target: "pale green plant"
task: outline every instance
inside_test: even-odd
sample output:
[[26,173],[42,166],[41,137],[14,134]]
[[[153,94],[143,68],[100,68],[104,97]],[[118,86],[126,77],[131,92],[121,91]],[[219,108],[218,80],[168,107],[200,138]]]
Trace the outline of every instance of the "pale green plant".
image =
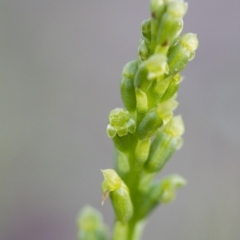
[[[155,176],[160,172],[171,157],[182,145],[182,136],[184,132],[184,126],[181,116],[174,116],[173,112],[179,104],[176,100],[178,89],[182,79],[180,73],[185,68],[186,64],[194,58],[198,43],[197,35],[190,33],[180,36],[183,26],[183,17],[187,11],[187,4],[182,0],[150,0],[151,18],[142,22],[142,36],[138,49],[138,58],[126,64],[123,69],[120,87],[122,98],[125,108],[116,108],[109,113],[109,123],[107,127],[107,134],[113,141],[117,156],[115,170],[111,169],[102,170],[104,178],[102,185],[102,204],[109,194],[116,217],[111,235],[113,240],[136,240],[140,239],[144,226],[151,211],[159,205],[173,202],[177,190],[187,182],[180,175],[171,175],[159,180],[154,180]],[[109,237],[105,226],[99,213],[90,207],[86,207],[82,212],[78,220],[80,228],[79,240],[105,240]]]

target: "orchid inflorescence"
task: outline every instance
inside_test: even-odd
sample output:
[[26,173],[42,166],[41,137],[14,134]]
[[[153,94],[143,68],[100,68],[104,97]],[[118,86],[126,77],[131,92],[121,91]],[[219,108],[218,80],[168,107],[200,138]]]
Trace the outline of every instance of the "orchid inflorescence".
[[[176,150],[180,149],[183,143],[182,136],[184,132],[184,124],[181,116],[174,116],[173,112],[179,104],[176,100],[179,87],[182,79],[180,72],[185,68],[186,64],[194,58],[195,52],[198,47],[198,40],[196,34],[188,33],[181,36],[183,25],[183,17],[187,11],[188,5],[182,0],[150,0],[151,17],[143,22],[141,28],[142,35],[138,49],[138,56],[136,60],[131,61],[124,66],[120,84],[121,96],[125,108],[116,108],[109,113],[109,123],[107,127],[107,134],[113,141],[116,152],[116,168],[102,170],[104,178],[102,185],[103,198],[102,204],[109,195],[116,216],[111,239],[116,240],[136,240],[140,239],[141,232],[149,214],[159,205],[169,203],[174,200],[177,189],[185,185],[186,181],[180,175],[171,175],[159,180],[154,180],[155,176],[161,171]],[[108,239],[107,229],[103,222],[100,213],[88,206],[81,213],[79,219],[79,240],[104,240]]]

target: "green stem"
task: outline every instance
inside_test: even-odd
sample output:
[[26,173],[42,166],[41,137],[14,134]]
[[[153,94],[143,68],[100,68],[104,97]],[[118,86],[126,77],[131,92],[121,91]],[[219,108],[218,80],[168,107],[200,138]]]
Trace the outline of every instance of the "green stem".
[[127,240],[140,240],[142,235],[142,233],[144,229],[145,223],[145,221],[140,221],[140,222],[136,220],[133,218],[129,223],[129,229],[128,233]]

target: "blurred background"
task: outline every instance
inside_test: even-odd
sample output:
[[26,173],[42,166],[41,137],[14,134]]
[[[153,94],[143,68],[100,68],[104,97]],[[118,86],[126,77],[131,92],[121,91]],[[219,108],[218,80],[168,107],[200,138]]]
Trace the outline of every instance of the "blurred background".
[[[75,239],[76,233],[75,220],[78,212],[86,204],[90,204],[102,211],[106,223],[111,226],[113,219],[113,213],[109,199],[102,208],[100,185],[103,179],[100,169],[113,167],[113,146],[105,131],[108,121],[108,112],[114,108],[122,106],[119,90],[119,83],[122,69],[125,63],[136,58],[141,22],[149,17],[149,0],[118,1],[48,0],[1,0],[0,7],[0,181],[0,240],[68,240]],[[194,61],[190,62],[183,74],[185,78],[181,86],[178,99],[180,103],[177,113],[181,113],[185,121],[186,130],[184,147],[176,153],[160,176],[178,172],[188,180],[188,185],[178,192],[177,200],[172,205],[159,207],[151,217],[142,239],[193,240],[240,240],[240,160],[240,107],[240,30],[239,0],[219,1],[189,0],[189,10],[185,18],[184,32],[193,32],[198,34],[200,45]]]

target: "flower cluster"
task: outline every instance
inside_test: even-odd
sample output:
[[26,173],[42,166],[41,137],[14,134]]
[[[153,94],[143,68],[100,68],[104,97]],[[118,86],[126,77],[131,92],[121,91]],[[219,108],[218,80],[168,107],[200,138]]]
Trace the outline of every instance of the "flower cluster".
[[168,176],[160,180],[154,180],[155,176],[161,171],[173,154],[183,145],[182,136],[184,132],[184,125],[181,116],[174,116],[174,111],[179,104],[176,100],[179,87],[182,79],[180,72],[185,68],[186,64],[194,58],[198,43],[197,34],[189,33],[180,36],[183,28],[183,17],[187,11],[188,4],[181,0],[150,0],[151,19],[143,21],[141,28],[142,35],[138,49],[138,56],[136,60],[131,61],[124,66],[120,84],[121,96],[125,108],[116,108],[109,113],[109,123],[107,127],[107,134],[113,141],[116,151],[116,170],[110,169],[102,170],[104,177],[104,181],[102,185],[103,201],[109,194],[116,216],[116,221],[114,227],[112,240],[125,240],[138,239],[140,229],[139,224],[145,221],[150,212],[161,203],[168,203],[174,200],[177,189],[185,184],[185,180],[177,175]]

